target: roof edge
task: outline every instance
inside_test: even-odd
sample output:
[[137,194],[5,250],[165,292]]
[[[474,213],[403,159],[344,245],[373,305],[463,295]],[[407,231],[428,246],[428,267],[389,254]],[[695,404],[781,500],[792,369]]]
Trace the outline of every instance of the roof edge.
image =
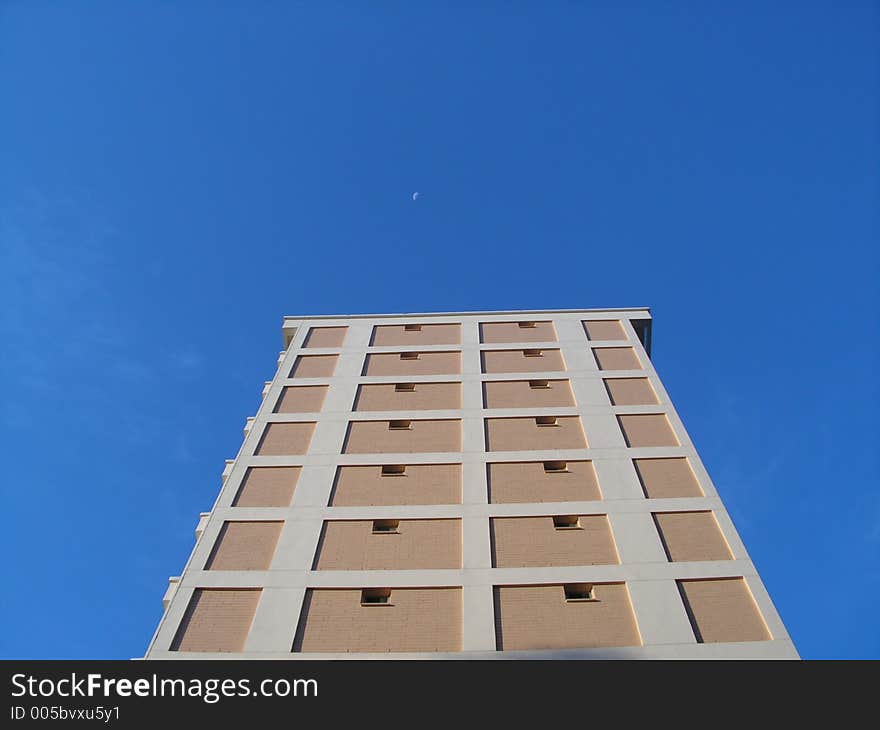
[[638,307],[599,308],[577,309],[539,309],[505,310],[446,311],[442,312],[419,312],[356,314],[294,315],[284,315],[283,320],[342,319],[365,319],[407,317],[445,317],[459,315],[473,316],[477,315],[520,314],[566,314],[589,313],[618,312],[644,312],[651,318],[650,307],[642,306]]

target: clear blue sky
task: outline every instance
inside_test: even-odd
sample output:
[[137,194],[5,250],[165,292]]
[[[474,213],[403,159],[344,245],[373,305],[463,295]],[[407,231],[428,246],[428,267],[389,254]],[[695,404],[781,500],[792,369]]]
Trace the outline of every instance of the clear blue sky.
[[806,657],[880,657],[880,492],[878,488],[878,89],[878,12],[871,2],[469,3],[302,3],[6,2],[0,10],[0,433],[4,514],[0,657],[141,657],[159,618],[167,576],[179,573],[191,549],[198,512],[212,507],[224,461],[237,453],[245,418],[256,413],[263,381],[274,375],[282,314],[650,306],[655,317],[654,360],[799,650]]

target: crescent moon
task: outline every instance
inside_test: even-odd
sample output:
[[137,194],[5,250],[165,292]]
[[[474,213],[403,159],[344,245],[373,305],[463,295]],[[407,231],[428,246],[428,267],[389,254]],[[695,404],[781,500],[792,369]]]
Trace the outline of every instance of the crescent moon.
[[418,192],[414,192],[412,196],[412,200],[414,201],[417,200],[420,195],[420,193]]

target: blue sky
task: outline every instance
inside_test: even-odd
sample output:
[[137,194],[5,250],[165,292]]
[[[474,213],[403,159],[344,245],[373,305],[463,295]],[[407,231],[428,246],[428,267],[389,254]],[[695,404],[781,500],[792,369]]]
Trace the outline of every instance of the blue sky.
[[52,3],[8,2],[0,10],[0,417],[5,515],[0,657],[125,658],[142,655],[159,618],[166,578],[180,571],[192,546],[196,515],[214,502],[223,465],[239,448],[244,420],[258,409],[263,381],[274,375],[282,314],[652,306],[655,363],[801,654],[809,658],[880,657],[880,492],[878,488],[878,100],[878,15],[875,3],[380,3],[160,3]]

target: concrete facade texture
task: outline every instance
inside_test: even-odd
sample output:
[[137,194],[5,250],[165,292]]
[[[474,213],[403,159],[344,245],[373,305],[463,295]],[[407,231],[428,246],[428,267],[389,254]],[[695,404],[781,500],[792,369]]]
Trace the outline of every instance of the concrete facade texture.
[[797,658],[797,652],[709,476],[650,359],[650,311],[637,309],[286,317],[282,329],[284,349],[254,417],[246,419],[241,449],[223,468],[217,502],[198,519],[196,544],[180,576],[171,579],[163,601],[165,609],[145,658],[644,658]]

